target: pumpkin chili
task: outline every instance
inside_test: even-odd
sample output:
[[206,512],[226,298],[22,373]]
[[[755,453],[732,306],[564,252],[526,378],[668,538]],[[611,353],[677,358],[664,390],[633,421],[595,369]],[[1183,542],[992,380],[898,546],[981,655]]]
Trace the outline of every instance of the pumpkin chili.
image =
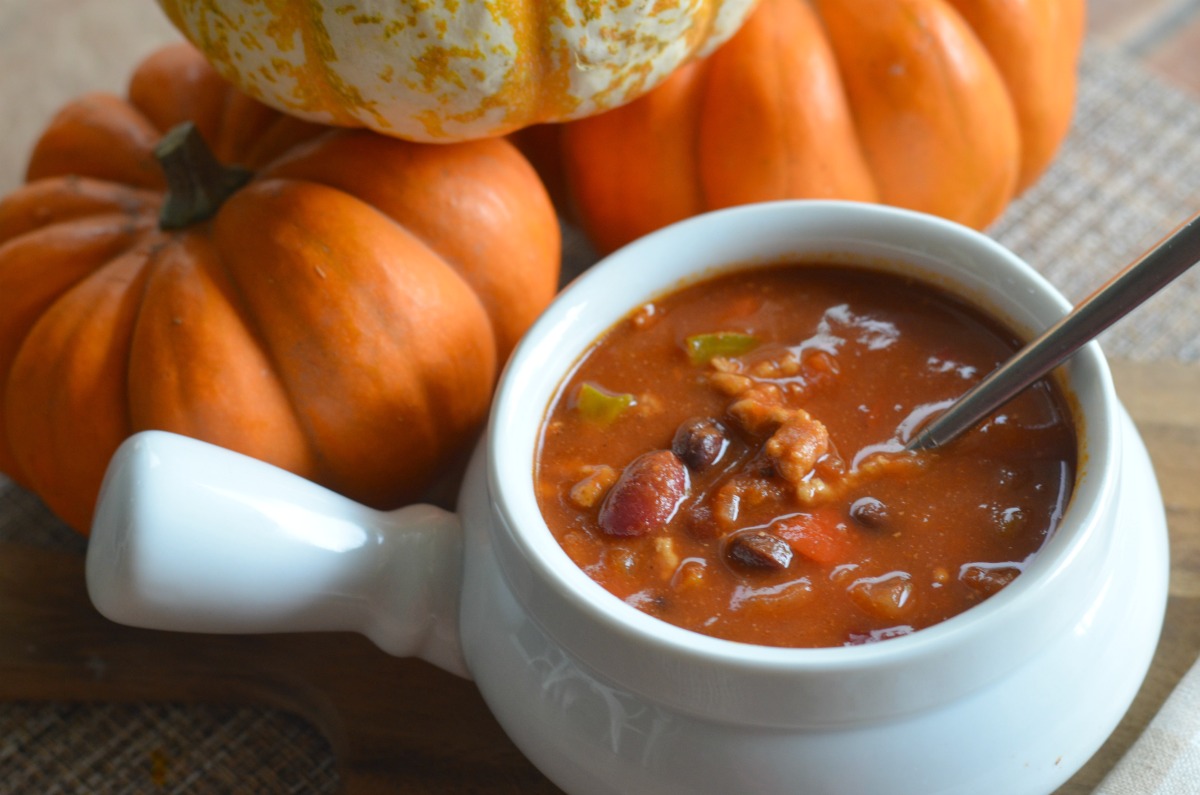
[[1035,385],[952,444],[934,451],[905,452],[902,444],[922,421],[968,389],[1020,346],[1014,333],[939,288],[881,272],[812,263],[745,271],[692,285],[638,308],[593,344],[564,382],[544,421],[535,468],[538,503],[554,536],[574,562],[616,597],[662,620],[719,638],[774,646],[817,647],[862,644],[910,633],[954,616],[997,592],[1017,577],[1058,525],[1074,484],[1077,443],[1067,402],[1051,381]]

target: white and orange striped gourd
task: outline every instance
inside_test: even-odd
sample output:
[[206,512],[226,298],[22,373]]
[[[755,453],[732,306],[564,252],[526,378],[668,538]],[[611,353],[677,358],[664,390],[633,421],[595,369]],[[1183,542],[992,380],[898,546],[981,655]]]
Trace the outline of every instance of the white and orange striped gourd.
[[499,135],[536,123],[576,119],[624,104],[656,86],[681,64],[710,52],[736,32],[755,0],[336,0],[324,3],[307,0],[158,0],[173,24],[201,49],[217,70],[247,93],[280,110],[313,121],[346,126],[361,126],[409,140],[444,142]]

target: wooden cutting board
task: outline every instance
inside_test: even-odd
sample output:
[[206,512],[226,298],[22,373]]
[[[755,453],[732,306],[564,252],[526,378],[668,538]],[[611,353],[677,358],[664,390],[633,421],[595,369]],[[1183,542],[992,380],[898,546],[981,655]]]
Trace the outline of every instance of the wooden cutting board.
[[[281,708],[304,717],[328,737],[338,761],[345,792],[357,795],[368,793],[554,793],[559,791],[522,757],[493,719],[471,682],[453,677],[421,661],[391,658],[358,635],[195,636],[132,629],[112,624],[95,613],[86,596],[81,555],[10,543],[0,546],[0,700],[251,703]],[[1200,365],[1115,363],[1118,391],[1147,443],[1163,490],[1171,533],[1172,581],[1165,630],[1149,677],[1122,724],[1093,760],[1059,791],[1067,795],[1088,793],[1135,739],[1200,652],[1200,416]]]

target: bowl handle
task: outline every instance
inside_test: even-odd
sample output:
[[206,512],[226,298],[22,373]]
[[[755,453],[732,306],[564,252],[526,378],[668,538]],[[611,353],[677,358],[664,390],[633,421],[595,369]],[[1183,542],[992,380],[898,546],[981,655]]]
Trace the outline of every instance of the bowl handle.
[[194,439],[161,431],[146,431],[126,439],[110,462],[93,522],[86,563],[87,588],[94,606],[108,619],[131,626],[191,632],[244,633],[358,630],[392,655],[421,657],[453,673],[468,677],[457,628],[462,571],[462,531],[457,515],[423,503],[388,512],[375,511],[273,465]]

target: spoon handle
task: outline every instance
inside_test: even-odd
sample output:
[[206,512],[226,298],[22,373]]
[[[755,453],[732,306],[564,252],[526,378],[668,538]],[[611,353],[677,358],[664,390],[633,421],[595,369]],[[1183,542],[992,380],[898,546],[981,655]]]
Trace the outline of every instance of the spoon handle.
[[906,450],[933,449],[952,440],[1071,356],[1081,347],[1200,261],[1200,216],[1199,212],[1125,268],[1076,306],[1073,310],[976,385],[908,442]]

